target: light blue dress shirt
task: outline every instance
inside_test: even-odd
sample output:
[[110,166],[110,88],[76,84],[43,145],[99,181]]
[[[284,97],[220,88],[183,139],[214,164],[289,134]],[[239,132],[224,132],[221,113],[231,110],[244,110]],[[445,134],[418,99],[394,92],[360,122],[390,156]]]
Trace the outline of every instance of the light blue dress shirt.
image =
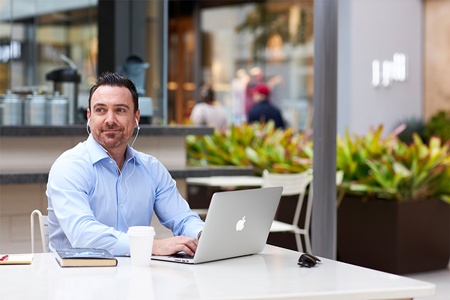
[[155,157],[139,152],[128,146],[124,166],[119,174],[116,163],[90,135],[86,141],[63,153],[55,162],[50,170],[46,192],[48,199],[49,243],[51,252],[61,248],[88,247],[105,249],[117,256],[129,255],[129,241],[126,232],[130,226],[149,225],[154,211],[163,225],[171,230],[176,235],[196,237],[203,228],[204,223],[197,214],[192,212],[188,204],[179,193],[175,182],[166,168]]

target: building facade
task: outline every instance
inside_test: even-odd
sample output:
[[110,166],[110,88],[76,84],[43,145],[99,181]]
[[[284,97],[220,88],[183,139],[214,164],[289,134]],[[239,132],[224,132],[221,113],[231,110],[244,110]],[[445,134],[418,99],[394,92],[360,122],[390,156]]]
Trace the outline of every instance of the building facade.
[[[215,1],[189,1],[173,0],[155,1],[91,0],[73,1],[5,0],[0,13],[0,95],[9,90],[24,95],[37,91],[50,95],[54,92],[53,82],[45,77],[52,70],[68,66],[62,54],[73,62],[81,76],[77,105],[82,109],[87,107],[87,92],[98,74],[105,71],[123,72],[130,57],[139,59],[142,63],[135,70],[145,97],[152,98],[152,124],[186,124],[193,104],[199,100],[198,90],[203,83],[211,83],[216,93],[216,98],[226,108],[230,124],[242,122],[245,118],[246,82],[252,78],[256,80],[259,73],[271,89],[271,101],[281,109],[290,126],[297,130],[304,130],[312,127],[314,67],[314,0],[253,1],[239,0]],[[363,134],[371,127],[383,124],[388,132],[402,121],[414,117],[427,119],[436,112],[450,107],[445,67],[448,60],[449,45],[441,42],[440,37],[448,35],[450,25],[444,16],[450,5],[446,0],[386,0],[374,1],[340,0],[339,4],[338,103],[338,133],[343,134],[346,129],[352,132]]]

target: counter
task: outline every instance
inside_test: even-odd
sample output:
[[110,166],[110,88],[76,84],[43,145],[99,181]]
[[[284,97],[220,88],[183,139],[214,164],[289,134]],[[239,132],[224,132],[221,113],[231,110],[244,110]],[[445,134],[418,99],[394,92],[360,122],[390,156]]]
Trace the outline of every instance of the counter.
[[[223,167],[196,167],[174,168],[169,169],[169,172],[174,179],[198,178],[202,178],[214,176],[245,176],[253,173],[253,169],[250,167],[246,168],[242,167],[225,166]],[[6,173],[0,172],[0,184],[23,184],[46,183],[48,178],[48,172],[42,172],[18,173],[10,172]]]
[[[11,136],[15,137],[38,136],[46,137],[53,136],[82,136],[87,137],[86,125],[79,125],[55,126],[31,126],[27,125],[15,126],[0,126],[0,137],[4,137]],[[206,135],[213,134],[213,130],[211,127],[199,126],[182,126],[176,125],[172,126],[152,125],[140,125],[140,129],[139,136],[175,136],[198,135]]]

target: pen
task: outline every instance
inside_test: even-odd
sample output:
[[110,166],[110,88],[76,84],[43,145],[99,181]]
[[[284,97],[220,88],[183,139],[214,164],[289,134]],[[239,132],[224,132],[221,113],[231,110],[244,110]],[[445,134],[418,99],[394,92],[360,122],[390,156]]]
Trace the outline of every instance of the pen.
[[9,255],[4,255],[0,257],[0,261],[4,261],[8,259]]

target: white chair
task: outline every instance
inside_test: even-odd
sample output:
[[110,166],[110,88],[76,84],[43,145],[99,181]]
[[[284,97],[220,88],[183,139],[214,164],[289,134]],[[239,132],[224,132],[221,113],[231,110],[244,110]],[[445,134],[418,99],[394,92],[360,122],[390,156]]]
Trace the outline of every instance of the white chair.
[[34,235],[35,231],[34,229],[35,217],[37,214],[39,223],[40,231],[42,246],[42,252],[46,253],[49,252],[49,242],[48,221],[47,216],[42,214],[39,210],[35,210],[31,213],[30,217],[31,227],[31,249],[32,253],[35,253],[35,240]]
[[292,223],[287,223],[275,220],[273,221],[270,232],[292,232],[295,236],[297,246],[297,250],[303,252],[303,247],[301,239],[301,235],[303,235],[305,239],[306,250],[308,253],[312,253],[309,231],[312,208],[312,197],[308,197],[308,201],[306,204],[306,213],[303,224],[299,227],[299,222],[307,187],[312,180],[312,170],[308,170],[302,173],[286,174],[270,173],[266,170],[264,170],[262,187],[281,186],[283,187],[282,196],[299,195],[296,206]]
[[[313,194],[313,186],[312,169],[311,172],[311,177],[309,189],[308,193],[307,214],[308,219],[307,221],[305,216],[305,222],[309,222],[307,223],[306,223],[304,228],[306,229],[307,227],[307,232],[305,235],[305,242],[308,254],[312,252],[311,245],[309,234],[310,221],[312,212]],[[343,181],[344,173],[342,170],[340,170],[336,172],[336,186],[340,185]],[[336,202],[339,203],[339,197]]]

